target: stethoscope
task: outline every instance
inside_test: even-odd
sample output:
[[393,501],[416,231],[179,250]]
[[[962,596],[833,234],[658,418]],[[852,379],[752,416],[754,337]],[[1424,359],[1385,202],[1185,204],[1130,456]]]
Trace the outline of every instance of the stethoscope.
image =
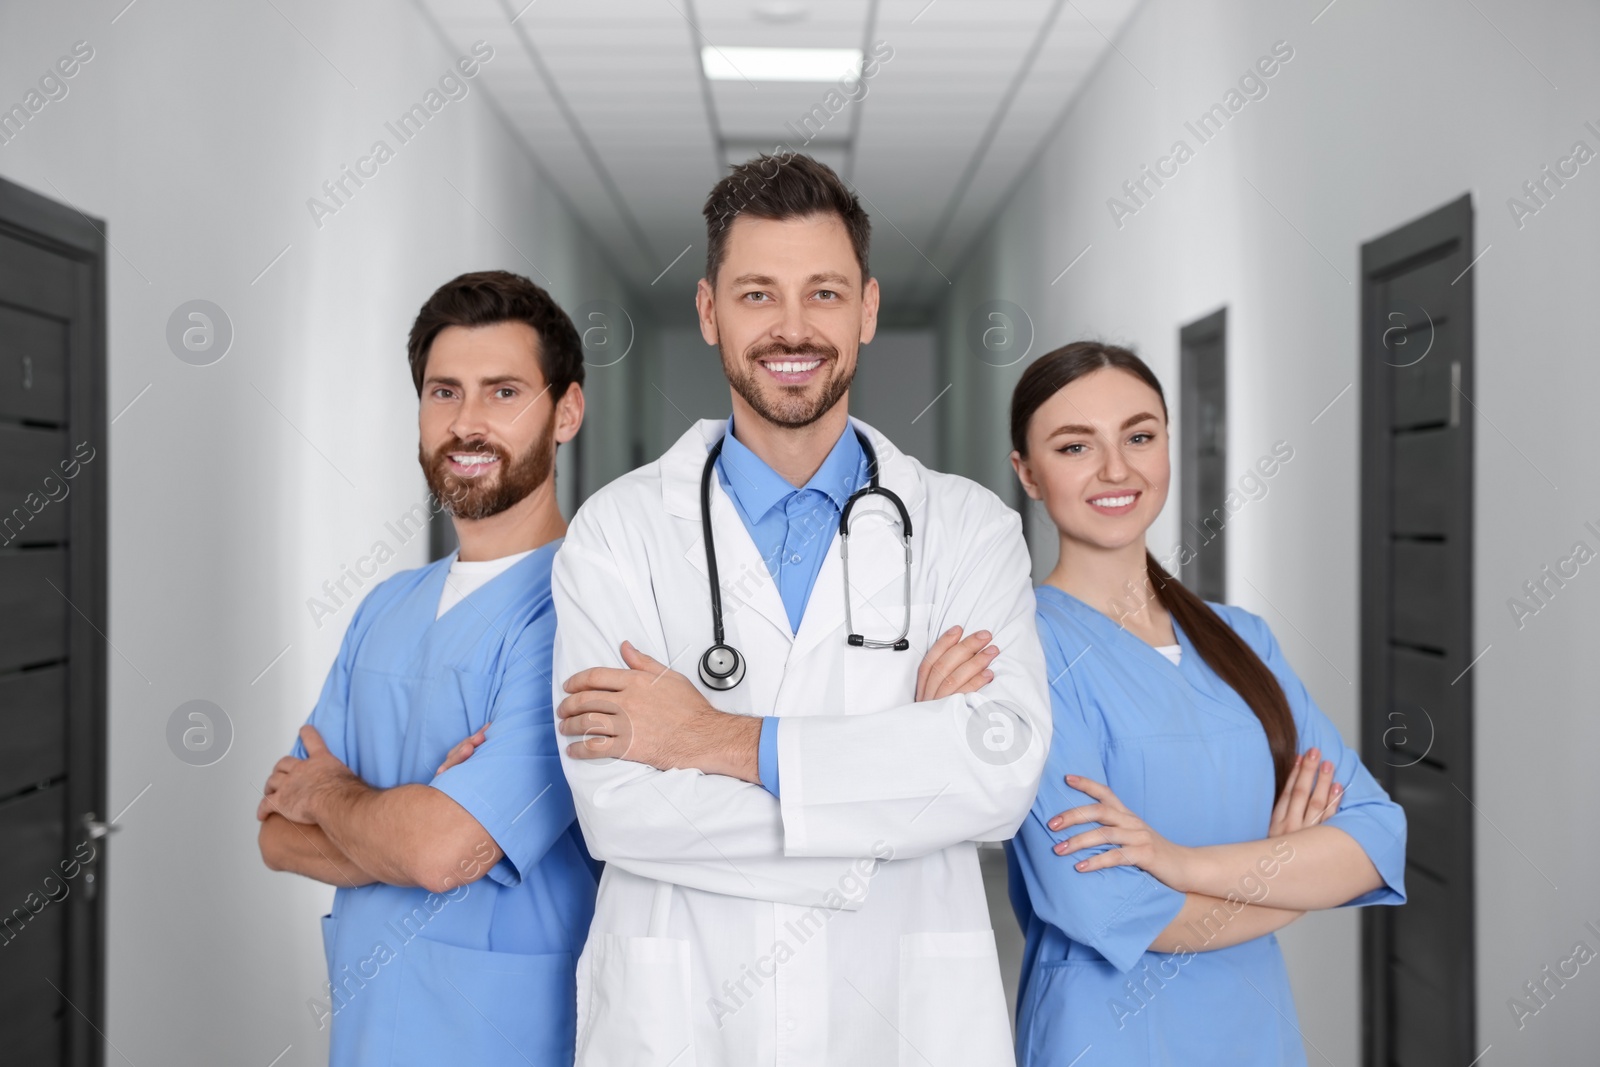
[[[848,646],[909,650],[912,527],[908,509],[895,493],[879,484],[877,456],[866,435],[856,428],[856,436],[868,460],[870,484],[848,497],[841,511],[839,527],[841,569],[844,573],[845,593],[845,620]],[[886,497],[898,511],[905,557],[904,593],[905,615],[900,635],[892,639],[870,639],[854,631],[850,609],[851,587],[848,575],[848,547],[852,509],[859,499],[874,494]],[[715,463],[721,452],[724,438],[718,440],[709,453],[703,470],[700,502],[709,581],[714,640],[699,662],[700,677],[707,687],[724,691],[736,687],[744,677],[746,667],[743,655],[725,641],[719,583],[710,512],[710,487]]]

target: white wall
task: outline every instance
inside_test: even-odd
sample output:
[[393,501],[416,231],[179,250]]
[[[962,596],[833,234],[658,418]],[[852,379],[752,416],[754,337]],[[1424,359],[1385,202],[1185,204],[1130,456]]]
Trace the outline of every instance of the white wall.
[[[8,4],[0,8],[0,100],[10,105],[76,41],[89,40],[95,56],[0,152],[0,174],[106,221],[109,238],[109,341],[110,473],[110,809],[133,802],[109,848],[108,1063],[311,1065],[326,1062],[325,1041],[306,1006],[325,978],[317,921],[332,891],[261,867],[253,815],[260,784],[315,700],[351,610],[314,626],[305,602],[381,539],[399,551],[382,576],[425,561],[426,536],[402,544],[384,525],[425,498],[416,458],[415,399],[404,357],[404,338],[417,308],[436,285],[462,271],[498,266],[531,275],[570,308],[594,299],[628,302],[475,83],[468,97],[448,104],[319,230],[304,202],[387,134],[382,126],[419,98],[456,59],[414,7],[363,0],[331,6],[304,0],[238,5],[146,0],[127,8],[119,1],[89,5]],[[625,468],[629,374],[649,349],[648,340],[617,369],[590,369],[590,485]],[[236,329],[231,351],[211,367],[180,363],[163,338],[169,313],[193,297],[221,304]],[[207,768],[183,764],[167,748],[165,725],[175,707],[197,697],[217,702],[233,724],[232,748]],[[487,30],[490,45],[507,55],[513,39]]]
[[941,412],[935,400],[945,384],[938,380],[936,336],[932,329],[879,329],[871,344],[862,349],[850,396],[850,412],[887,435],[900,450],[934,467]]
[[[1589,316],[1600,281],[1600,163],[1590,163],[1519,229],[1506,201],[1580,140],[1600,152],[1600,80],[1594,60],[1600,9],[1578,0],[1537,4],[1355,1],[1284,3],[1151,0],[1137,14],[978,248],[943,308],[942,349],[954,418],[944,464],[997,486],[1005,482],[1006,403],[1021,366],[996,370],[973,358],[961,336],[982,301],[1005,298],[1026,310],[1038,335],[1030,357],[1080,336],[1134,344],[1175,394],[1178,327],[1226,303],[1229,308],[1229,453],[1239,473],[1280,439],[1294,445],[1294,459],[1230,525],[1230,599],[1266,617],[1312,692],[1353,743],[1357,725],[1358,389],[1316,417],[1358,374],[1359,245],[1471,190],[1477,208],[1477,250],[1493,246],[1469,275],[1477,296],[1475,647],[1493,646],[1467,677],[1476,697],[1479,1045],[1483,1064],[1588,1063],[1600,1038],[1600,976],[1586,968],[1519,1030],[1506,1001],[1582,942],[1600,951],[1584,920],[1600,920],[1600,860],[1591,845],[1600,787],[1590,767],[1600,731],[1594,712],[1600,665],[1591,650],[1600,613],[1600,571],[1589,565],[1519,631],[1506,601],[1581,540],[1600,549],[1583,522],[1600,520],[1600,490],[1589,440],[1600,383]],[[1311,1062],[1359,1062],[1358,925],[1352,913],[1310,916],[1284,935]],[[1184,128],[1279,40],[1295,55],[1210,143],[1202,145]],[[1181,138],[1197,151],[1136,214],[1114,224],[1106,201]],[[1177,537],[1176,508],[1170,508],[1151,536],[1162,547]],[[1055,561],[1052,538],[1038,550],[1041,573]]]
[[654,450],[645,458],[653,460],[673,444],[694,422],[704,418],[726,418],[730,411],[730,387],[723,373],[717,349],[705,343],[695,322],[692,293],[685,297],[686,309],[677,321],[659,330],[660,360],[649,391],[656,413],[657,438]]

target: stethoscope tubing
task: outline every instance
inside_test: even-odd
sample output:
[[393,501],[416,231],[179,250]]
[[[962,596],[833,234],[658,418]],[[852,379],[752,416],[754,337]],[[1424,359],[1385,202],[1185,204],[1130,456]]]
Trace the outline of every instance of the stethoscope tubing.
[[[877,452],[860,428],[854,428],[857,438],[868,460],[869,484],[849,495],[841,511],[839,527],[841,566],[844,576],[847,643],[853,647],[908,649],[912,525],[908,509],[898,495],[879,483]],[[905,554],[904,599],[907,614],[900,635],[892,640],[870,639],[855,633],[851,619],[848,568],[849,522],[852,510],[857,501],[869,495],[882,495],[892,502],[899,515]],[[743,656],[726,643],[711,515],[711,479],[726,436],[711,446],[702,472],[700,506],[710,595],[714,643],[700,659],[701,678],[709,687],[721,690],[732,689],[744,676]]]

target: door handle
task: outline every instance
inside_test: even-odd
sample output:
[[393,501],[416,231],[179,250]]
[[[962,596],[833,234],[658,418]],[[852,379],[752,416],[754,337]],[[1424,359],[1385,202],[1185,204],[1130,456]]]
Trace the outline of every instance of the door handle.
[[82,818],[81,823],[90,841],[96,841],[104,838],[113,832],[120,830],[120,826],[99,820],[94,812],[87,812]]
[[1460,400],[1462,395],[1460,387],[1461,371],[1461,362],[1452,360],[1451,367],[1451,388],[1449,418],[1448,424],[1451,429],[1460,425]]
[[[86,812],[80,821],[88,841],[101,841],[112,833],[121,829],[118,825],[99,820],[95,812]],[[99,853],[97,849],[94,856],[83,864],[82,878],[85,897],[90,900],[95,899],[98,893],[97,868]]]

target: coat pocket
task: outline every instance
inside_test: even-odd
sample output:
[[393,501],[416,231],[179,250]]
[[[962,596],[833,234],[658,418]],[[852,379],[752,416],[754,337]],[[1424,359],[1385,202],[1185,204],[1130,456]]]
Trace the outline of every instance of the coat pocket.
[[592,932],[578,965],[579,1033],[578,1067],[635,1067],[640,1064],[671,1064],[675,1067],[692,1067],[696,1063],[690,1005],[690,954],[687,940],[661,937],[631,937],[610,933]]
[[1010,1067],[1015,1060],[993,932],[981,931],[907,933],[901,936],[899,986],[899,1064],[903,1067]]
[[573,1053],[576,1009],[574,963],[570,953],[528,954],[472,949],[450,945],[419,935],[406,944],[395,1022],[394,1064],[570,1063]]

